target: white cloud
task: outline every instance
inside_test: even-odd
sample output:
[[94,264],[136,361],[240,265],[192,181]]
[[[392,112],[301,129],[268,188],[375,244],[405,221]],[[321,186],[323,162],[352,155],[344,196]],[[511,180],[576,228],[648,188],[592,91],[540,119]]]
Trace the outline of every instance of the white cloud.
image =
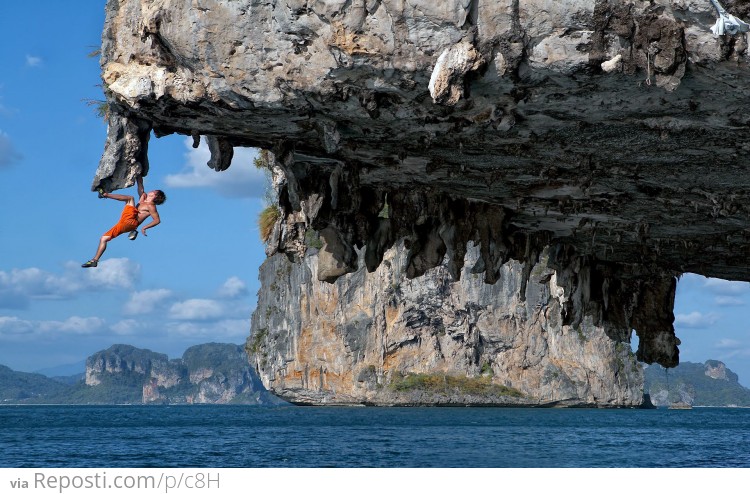
[[[6,166],[21,160],[22,157],[15,149],[10,137],[0,129],[0,166]],[[0,106],[0,110],[4,110],[2,106]]]
[[99,263],[98,267],[94,268],[88,268],[84,272],[89,286],[95,288],[112,288],[117,289],[121,288],[128,289],[132,288],[140,277],[140,265],[127,258],[112,258]]
[[200,320],[215,319],[222,316],[224,311],[222,306],[218,301],[207,299],[189,299],[185,301],[173,304],[169,311],[169,317],[173,319],[184,320]]
[[5,336],[12,336],[30,334],[34,332],[34,325],[29,321],[23,320],[17,317],[0,316],[0,337]]
[[219,290],[219,296],[232,299],[237,298],[247,295],[248,291],[246,283],[238,277],[234,276],[226,280],[222,286]]
[[707,278],[703,286],[712,292],[723,295],[737,295],[747,293],[750,291],[750,283],[738,281],[732,281],[716,278]]
[[742,345],[741,341],[730,339],[723,338],[725,339],[721,339],[714,344],[714,347],[718,349],[739,349]]
[[170,335],[178,336],[188,338],[204,341],[208,340],[213,341],[219,341],[247,337],[250,331],[250,319],[226,319],[207,324],[203,323],[188,322],[170,323],[166,326]]
[[63,276],[55,275],[37,268],[25,268],[23,269],[13,269],[8,272],[0,271],[0,307],[9,308],[26,308],[31,299],[62,299],[70,297],[81,288],[80,284]]
[[231,197],[264,197],[266,185],[266,178],[263,171],[256,169],[253,163],[258,149],[235,147],[231,166],[223,172],[217,172],[206,165],[211,156],[204,138],[197,149],[192,149],[192,138],[187,138],[184,143],[188,151],[185,155],[187,161],[181,173],[165,176],[165,182],[167,186],[177,188],[205,187],[214,189],[221,195]]
[[718,321],[719,317],[718,315],[714,313],[704,314],[698,311],[694,311],[688,314],[675,314],[675,325],[683,327],[694,328],[704,328],[713,325]]
[[733,359],[745,359],[750,356],[750,349],[747,342],[728,338],[721,338],[713,344],[714,351],[718,353],[715,358],[726,362]]
[[86,317],[72,316],[67,319],[62,321],[35,321],[25,320],[15,317],[0,317],[0,338],[18,339],[18,337],[29,337],[33,339],[37,339],[44,335],[45,338],[63,334],[89,335],[98,332],[103,329],[105,323],[103,319],[96,317]]
[[39,67],[41,66],[43,61],[41,57],[31,55],[27,54],[26,57],[26,66],[29,67]]
[[745,305],[745,301],[741,298],[733,296],[720,295],[714,298],[715,303],[720,306],[740,306]]
[[140,275],[140,265],[124,257],[101,261],[98,268],[81,269],[79,264],[72,262],[66,263],[64,273],[60,275],[48,272],[35,267],[19,269],[15,268],[9,271],[0,271],[0,308],[12,308],[17,309],[26,308],[31,300],[42,299],[69,299],[84,291],[92,291],[116,289],[128,289],[132,288]]
[[86,317],[72,316],[64,321],[43,321],[39,322],[39,331],[47,333],[60,333],[86,335],[95,333],[104,327],[104,320],[97,317]]
[[111,327],[112,332],[118,335],[131,335],[139,333],[145,330],[146,326],[139,321],[132,319],[126,319],[120,321],[113,325]]
[[154,289],[152,290],[145,290],[132,293],[129,300],[124,307],[124,313],[130,315],[147,314],[152,312],[161,304],[172,296],[172,292],[167,289]]

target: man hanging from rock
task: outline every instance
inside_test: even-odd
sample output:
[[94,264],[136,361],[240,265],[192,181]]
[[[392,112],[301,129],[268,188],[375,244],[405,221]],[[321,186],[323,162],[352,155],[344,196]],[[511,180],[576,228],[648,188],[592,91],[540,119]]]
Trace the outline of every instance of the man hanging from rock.
[[97,267],[99,259],[105,251],[109,241],[123,233],[130,232],[129,239],[134,241],[137,236],[139,226],[149,217],[153,218],[151,222],[141,228],[141,233],[147,237],[146,230],[156,226],[161,222],[156,206],[165,203],[166,196],[162,190],[153,190],[145,194],[142,177],[138,176],[136,180],[140,198],[139,203],[135,204],[134,196],[115,194],[104,192],[102,188],[98,189],[98,197],[118,200],[126,202],[120,219],[116,225],[101,236],[96,254],[93,258],[82,265],[83,268]]

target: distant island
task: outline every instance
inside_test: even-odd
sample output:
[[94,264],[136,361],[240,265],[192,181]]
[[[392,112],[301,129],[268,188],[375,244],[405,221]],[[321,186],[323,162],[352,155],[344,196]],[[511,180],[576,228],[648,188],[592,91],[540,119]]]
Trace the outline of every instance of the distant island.
[[644,366],[644,391],[650,395],[651,402],[657,406],[663,407],[678,403],[696,406],[744,407],[750,406],[750,389],[746,388],[739,384],[737,374],[728,369],[723,362],[716,360],[709,360],[704,363],[681,362],[676,368],[666,369],[658,365]]
[[231,404],[262,405],[285,403],[264,389],[258,377],[249,364],[244,348],[238,345],[221,343],[208,343],[188,348],[180,359],[169,359],[167,355],[128,345],[118,344],[89,356],[84,374],[51,378],[37,373],[18,372],[0,364],[0,403],[5,404]]
[[[287,403],[268,392],[262,385],[255,371],[249,364],[244,348],[238,345],[221,343],[207,343],[188,348],[180,359],[169,359],[167,355],[128,345],[118,344],[89,356],[86,361],[85,372],[71,376],[48,377],[38,373],[18,372],[0,364],[0,404],[221,404],[274,405]],[[655,406],[664,407],[679,403],[695,406],[750,407],[750,390],[739,384],[737,375],[718,360],[709,360],[704,363],[681,362],[678,367],[668,370],[658,365],[644,366],[644,391]]]

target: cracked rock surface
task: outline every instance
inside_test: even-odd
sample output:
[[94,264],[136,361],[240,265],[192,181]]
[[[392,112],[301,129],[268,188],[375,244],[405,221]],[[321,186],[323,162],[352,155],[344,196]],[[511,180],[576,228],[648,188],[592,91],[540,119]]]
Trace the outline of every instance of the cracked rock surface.
[[[750,176],[747,159],[750,154],[749,72],[746,35],[714,37],[709,30],[716,16],[708,1],[544,0],[280,0],[273,2],[250,0],[108,0],[102,51],[102,75],[110,107],[110,131],[93,187],[121,188],[148,169],[146,153],[150,129],[157,137],[172,133],[205,137],[212,146],[210,166],[218,171],[230,166],[233,146],[255,146],[273,150],[280,174],[280,217],[267,251],[301,259],[305,257],[304,232],[310,227],[324,233],[328,258],[321,279],[331,282],[356,270],[355,250],[365,248],[366,269],[377,270],[387,249],[403,238],[408,254],[407,277],[420,277],[447,258],[447,270],[457,279],[463,271],[468,242],[478,246],[479,256],[471,271],[496,284],[509,260],[522,261],[528,275],[545,249],[557,277],[563,319],[574,326],[587,319],[639,332],[639,359],[674,367],[679,358],[672,314],[676,277],[685,272],[750,282]],[[744,0],[722,2],[731,14],[747,19],[750,3]]]
[[[605,324],[597,326],[588,315],[577,327],[565,323],[555,273],[546,264],[546,253],[529,274],[516,260],[503,265],[499,282],[489,285],[469,268],[479,257],[479,246],[469,245],[461,280],[454,282],[445,263],[414,280],[406,277],[408,252],[401,243],[384,252],[383,260],[375,271],[368,274],[362,252],[355,272],[331,283],[317,280],[322,265],[318,249],[310,248],[301,262],[292,262],[282,254],[273,255],[261,266],[259,300],[252,318],[252,333],[247,343],[251,358],[265,387],[289,402],[311,405],[344,404],[401,405],[489,405],[631,407],[641,405],[643,394],[643,371],[630,350],[630,332],[623,333]],[[439,380],[455,376],[468,376],[461,384],[436,390],[426,386],[406,385],[403,376],[417,374]],[[511,387],[522,394],[516,397],[495,392],[489,384]]]

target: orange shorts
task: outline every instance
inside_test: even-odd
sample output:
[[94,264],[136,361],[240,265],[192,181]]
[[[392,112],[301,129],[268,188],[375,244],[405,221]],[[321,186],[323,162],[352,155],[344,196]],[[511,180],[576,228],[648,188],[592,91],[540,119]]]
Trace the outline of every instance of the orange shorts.
[[117,224],[104,234],[104,236],[110,236],[112,239],[120,235],[120,234],[136,230],[139,225],[138,220],[138,209],[131,205],[126,204],[121,215],[120,219]]

